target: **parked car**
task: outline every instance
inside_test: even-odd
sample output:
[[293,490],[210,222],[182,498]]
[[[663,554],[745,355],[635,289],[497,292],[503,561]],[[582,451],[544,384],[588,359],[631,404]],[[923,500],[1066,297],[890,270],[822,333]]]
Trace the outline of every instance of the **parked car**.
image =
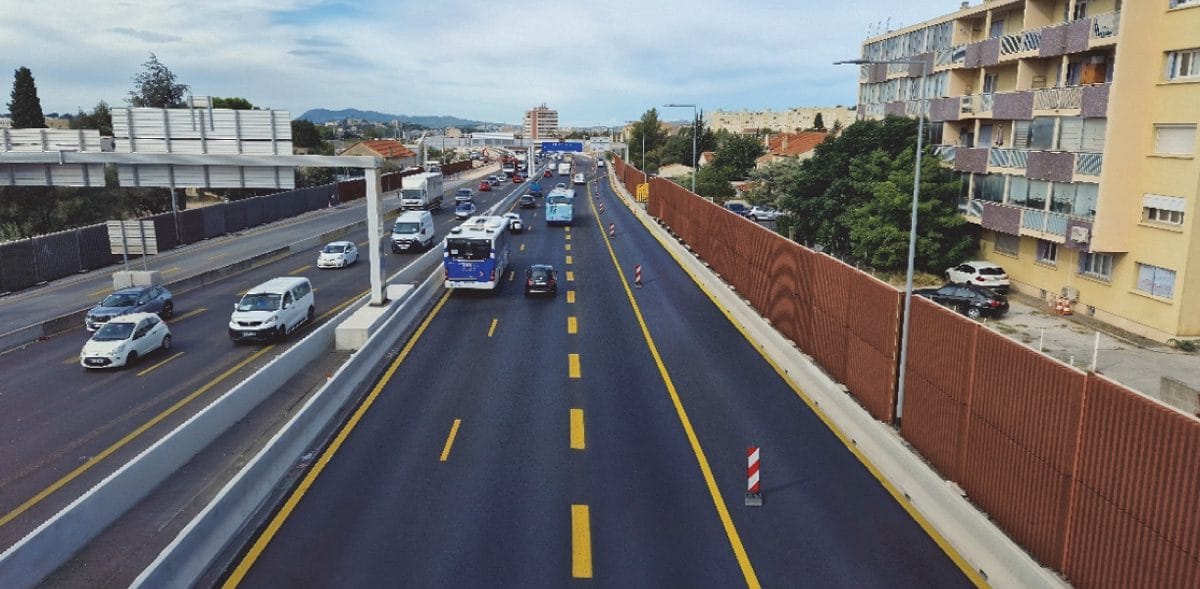
[[974,319],[982,317],[996,317],[1008,312],[1009,304],[1006,296],[986,287],[970,283],[958,284],[951,283],[940,287],[915,289],[913,293],[930,299]]
[[464,202],[457,205],[455,209],[454,214],[457,219],[465,219],[470,217],[476,213],[477,209],[474,203],[470,202]]
[[742,201],[729,201],[724,204],[726,209],[736,214],[744,217],[748,215],[751,209],[749,205]]
[[535,197],[531,194],[526,194],[521,196],[518,200],[518,206],[521,208],[535,208],[537,205]]
[[169,350],[171,345],[171,333],[165,322],[157,314],[142,312],[126,314],[108,321],[93,334],[82,347],[80,354],[80,364],[85,368],[99,368],[122,367],[134,362],[137,358],[145,356],[158,349]]
[[746,215],[750,218],[757,221],[775,221],[782,213],[774,209],[767,207],[753,206]]
[[968,283],[991,288],[1006,294],[1010,286],[1010,281],[1009,277],[1002,267],[994,263],[986,261],[969,261],[946,270],[946,280],[953,283]]
[[322,249],[318,256],[317,263],[317,268],[344,268],[358,261],[359,256],[357,247],[353,242],[347,241],[336,241],[328,244]]
[[455,202],[468,202],[473,201],[473,192],[468,188],[458,188],[455,194]]
[[510,231],[516,233],[522,232],[524,228],[523,220],[519,214],[510,212],[511,213],[506,213],[502,216],[508,221],[508,226]]
[[491,191],[492,188],[490,183],[487,180],[481,181],[477,189],[482,192],[486,192]]
[[525,295],[529,296],[533,294],[545,294],[556,295],[557,291],[557,273],[553,266],[544,264],[536,264],[529,267],[526,271]]
[[164,286],[138,286],[122,289],[114,292],[103,299],[85,314],[85,327],[90,332],[94,332],[110,320],[116,317],[132,313],[143,312],[158,313],[162,319],[170,319],[173,315],[173,299],[171,294]]

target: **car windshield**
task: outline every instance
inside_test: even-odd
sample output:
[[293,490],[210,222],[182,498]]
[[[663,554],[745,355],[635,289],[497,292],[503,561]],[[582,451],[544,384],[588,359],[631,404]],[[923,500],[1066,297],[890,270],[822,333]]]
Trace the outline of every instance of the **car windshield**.
[[333,244],[329,244],[323,249],[323,253],[343,253],[348,250],[347,246],[343,245]]
[[491,246],[490,241],[478,239],[460,238],[451,238],[447,240],[446,248],[450,257],[459,260],[478,260],[489,259],[491,252]]
[[1001,268],[993,267],[983,267],[978,270],[978,274],[985,276],[996,276],[1003,275],[1005,271]]
[[98,330],[91,338],[95,341],[118,341],[128,339],[133,332],[136,324],[129,322],[114,322],[110,321]]
[[126,307],[133,306],[136,304],[138,297],[138,293],[115,293],[108,296],[101,301],[101,306],[108,307]]
[[282,298],[280,294],[260,293],[250,293],[242,297],[237,306],[237,311],[272,311],[278,309]]
[[459,189],[457,192],[458,195],[463,196],[469,196],[473,193],[468,189]]
[[468,212],[473,210],[474,208],[471,204],[465,203],[459,206],[455,209],[460,212]]
[[419,232],[419,224],[414,222],[397,222],[393,228],[393,233],[400,234],[415,234]]

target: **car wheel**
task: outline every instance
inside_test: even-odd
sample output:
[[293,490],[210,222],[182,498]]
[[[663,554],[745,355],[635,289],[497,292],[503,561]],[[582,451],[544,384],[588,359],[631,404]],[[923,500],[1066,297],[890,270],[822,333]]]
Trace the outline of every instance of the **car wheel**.
[[170,334],[166,334],[160,343],[161,350],[168,351],[171,349],[171,338]]
[[134,362],[135,362],[138,357],[137,351],[131,351],[127,356],[124,363],[123,363],[122,367],[126,367],[130,366]]
[[160,316],[162,319],[167,320],[173,318],[173,302],[169,301],[164,304]]
[[315,316],[315,310],[313,306],[310,306],[307,311],[306,320],[309,323],[313,323]]
[[982,316],[982,312],[980,308],[974,307],[970,307],[967,311],[967,316],[972,319],[978,319]]

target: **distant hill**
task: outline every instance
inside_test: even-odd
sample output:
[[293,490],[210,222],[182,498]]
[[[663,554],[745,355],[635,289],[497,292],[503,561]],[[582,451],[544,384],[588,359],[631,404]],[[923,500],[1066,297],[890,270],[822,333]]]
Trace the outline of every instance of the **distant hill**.
[[382,123],[388,123],[397,120],[407,124],[414,124],[429,128],[481,126],[489,123],[444,115],[424,115],[420,116],[400,115],[353,109],[332,110],[324,109],[311,109],[296,118],[307,120],[315,124],[352,118]]

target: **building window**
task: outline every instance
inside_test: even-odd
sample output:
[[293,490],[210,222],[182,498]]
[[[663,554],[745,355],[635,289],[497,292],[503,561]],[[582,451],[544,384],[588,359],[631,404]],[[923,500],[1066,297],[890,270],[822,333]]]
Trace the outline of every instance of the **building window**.
[[1200,0],[1169,0],[1169,7],[1174,8],[1191,5],[1200,5]]
[[1035,117],[1032,122],[1030,128],[1030,134],[1029,147],[1033,149],[1048,150],[1052,149],[1054,141],[1055,117]]
[[1013,205],[1020,206],[1027,206],[1028,190],[1028,177],[1012,175],[1010,179],[1009,184],[1009,191],[1008,202]]
[[1095,216],[1099,185],[1092,183],[1079,183],[1075,185],[1075,197],[1072,209],[1074,215],[1082,217],[1093,217]]
[[1004,196],[1004,192],[1005,176],[1001,174],[990,174],[983,177],[983,187],[980,199],[995,202],[1003,202]]
[[1147,222],[1153,223],[1173,225],[1182,225],[1184,213],[1180,211],[1169,210],[1147,207],[1143,207],[1143,220]]
[[1054,183],[1052,190],[1051,211],[1068,214],[1073,214],[1073,208],[1076,195],[1076,185],[1065,183]]
[[1026,207],[1037,210],[1045,210],[1050,191],[1050,182],[1039,180],[1029,180],[1029,187]]
[[1079,270],[1080,274],[1107,281],[1111,279],[1113,263],[1114,258],[1111,254],[1097,253],[1081,253],[1079,257]]
[[1196,124],[1157,124],[1155,128],[1155,143],[1154,150],[1155,154],[1176,155],[1192,155],[1195,146]]
[[1169,52],[1167,55],[1166,80],[1192,79],[1200,78],[1200,48],[1196,48],[1181,51]]
[[995,232],[994,248],[997,252],[1013,256],[1017,256],[1019,252],[1019,248],[1020,240],[1019,236]]
[[1175,271],[1150,265],[1137,263],[1138,275],[1137,290],[1159,297],[1172,298],[1175,279]]
[[1054,242],[1040,239],[1037,242],[1037,249],[1036,260],[1041,263],[1053,265],[1057,263],[1057,250],[1058,244]]

